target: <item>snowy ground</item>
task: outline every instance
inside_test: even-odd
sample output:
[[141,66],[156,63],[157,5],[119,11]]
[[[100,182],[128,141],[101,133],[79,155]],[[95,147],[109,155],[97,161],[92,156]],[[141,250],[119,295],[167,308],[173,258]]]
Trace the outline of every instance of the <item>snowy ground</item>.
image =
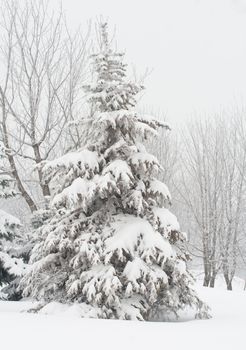
[[[209,320],[197,321],[156,323],[83,319],[71,315],[61,316],[39,315],[21,312],[28,304],[24,302],[0,302],[0,331],[1,337],[0,350],[37,350],[42,349],[49,350],[78,349],[123,350],[168,349],[210,350],[217,349],[245,349],[246,301],[246,292],[240,291],[227,292],[219,286],[214,290],[207,288],[198,287],[199,295],[211,306],[213,318]],[[242,286],[238,284],[238,289]]]

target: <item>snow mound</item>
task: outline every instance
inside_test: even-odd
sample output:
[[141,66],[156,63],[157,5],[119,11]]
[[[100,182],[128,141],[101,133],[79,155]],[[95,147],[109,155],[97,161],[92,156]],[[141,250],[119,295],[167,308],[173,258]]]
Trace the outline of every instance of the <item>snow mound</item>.
[[51,302],[43,307],[40,311],[39,314],[46,315],[53,315],[67,317],[86,318],[97,318],[97,317],[101,310],[97,310],[89,305],[85,303],[75,303],[70,305],[57,302]]
[[246,307],[246,294],[242,292],[231,292],[208,288],[199,287],[198,291],[201,297],[211,306],[213,318],[208,320],[193,320],[190,314],[183,315],[179,322],[164,322],[160,323],[111,320],[103,320],[80,318],[80,305],[68,306],[63,306],[58,303],[50,303],[42,314],[19,313],[31,306],[31,302],[0,302],[1,348],[11,350],[44,350],[57,349],[62,350],[83,348],[93,350],[99,349],[104,350],[114,350],[139,349],[143,350],[152,349],[158,349],[163,346],[167,348],[190,350],[200,350],[217,349],[230,350],[234,348],[243,349],[245,341]]

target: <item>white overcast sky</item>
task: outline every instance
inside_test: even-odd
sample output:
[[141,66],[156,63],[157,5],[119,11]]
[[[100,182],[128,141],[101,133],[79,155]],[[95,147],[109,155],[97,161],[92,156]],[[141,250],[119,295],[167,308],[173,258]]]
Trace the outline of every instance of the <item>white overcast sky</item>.
[[196,113],[211,113],[238,104],[246,104],[246,0],[112,0],[63,0],[63,5],[66,12],[68,21],[73,25],[82,24],[89,19],[94,19],[101,15],[109,20],[112,31],[116,25],[116,36],[119,48],[126,52],[126,59],[129,64],[134,64],[140,75],[147,67],[154,70],[145,82],[146,91],[141,103],[156,111],[163,111],[169,119],[177,122]]

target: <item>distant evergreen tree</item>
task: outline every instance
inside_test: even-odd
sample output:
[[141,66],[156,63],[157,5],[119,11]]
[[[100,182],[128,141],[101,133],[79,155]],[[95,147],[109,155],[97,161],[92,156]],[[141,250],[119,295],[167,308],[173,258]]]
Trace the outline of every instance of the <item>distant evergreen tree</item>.
[[85,87],[93,112],[91,116],[80,120],[86,136],[86,143],[84,147],[45,164],[43,168],[43,173],[47,181],[51,180],[56,186],[51,205],[57,209],[57,213],[39,229],[40,242],[34,247],[31,258],[33,265],[31,272],[23,278],[24,294],[44,301],[77,302],[89,304],[95,311],[95,317],[123,319],[136,319],[141,320],[156,319],[160,313],[177,312],[188,305],[199,308],[203,305],[192,288],[190,275],[186,269],[186,256],[179,248],[179,242],[186,240],[185,235],[181,232],[176,217],[165,207],[172,201],[167,186],[155,178],[162,167],[155,156],[148,153],[141,141],[157,135],[157,128],[162,127],[169,130],[168,125],[149,116],[141,115],[135,110],[137,94],[142,90],[142,86],[126,81],[126,66],[122,60],[124,55],[113,51],[109,44],[106,24],[101,24],[101,51],[92,56],[94,71],[94,82]]
[[[22,260],[16,257],[15,251],[16,241],[20,238],[19,234],[19,230],[21,225],[19,219],[13,216],[2,210],[0,210],[0,287],[5,285],[9,285],[15,278],[21,276],[25,269],[25,265]],[[6,163],[5,150],[2,144],[0,144],[0,199],[7,199],[16,196],[16,192],[13,185],[13,179],[8,174]],[[11,294],[15,300],[17,296],[18,292],[13,290],[17,288],[11,288]],[[0,293],[0,298],[4,292],[5,297],[9,297],[8,293],[7,293],[2,290]]]

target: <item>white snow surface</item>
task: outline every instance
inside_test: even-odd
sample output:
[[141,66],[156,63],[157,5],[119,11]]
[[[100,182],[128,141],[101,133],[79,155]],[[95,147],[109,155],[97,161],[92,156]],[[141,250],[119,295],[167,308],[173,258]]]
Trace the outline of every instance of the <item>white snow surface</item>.
[[179,322],[165,322],[161,323],[126,321],[100,320],[79,318],[78,305],[71,306],[69,309],[57,303],[52,303],[46,311],[50,315],[25,313],[20,311],[31,307],[31,303],[26,301],[16,302],[0,301],[1,350],[38,350],[97,349],[106,350],[157,349],[210,350],[219,349],[228,350],[245,348],[245,338],[244,334],[246,321],[246,292],[242,291],[240,283],[240,289],[230,292],[219,287],[215,289],[197,287],[201,298],[209,304],[212,310],[212,318],[208,320],[192,320],[189,314],[184,314]]

